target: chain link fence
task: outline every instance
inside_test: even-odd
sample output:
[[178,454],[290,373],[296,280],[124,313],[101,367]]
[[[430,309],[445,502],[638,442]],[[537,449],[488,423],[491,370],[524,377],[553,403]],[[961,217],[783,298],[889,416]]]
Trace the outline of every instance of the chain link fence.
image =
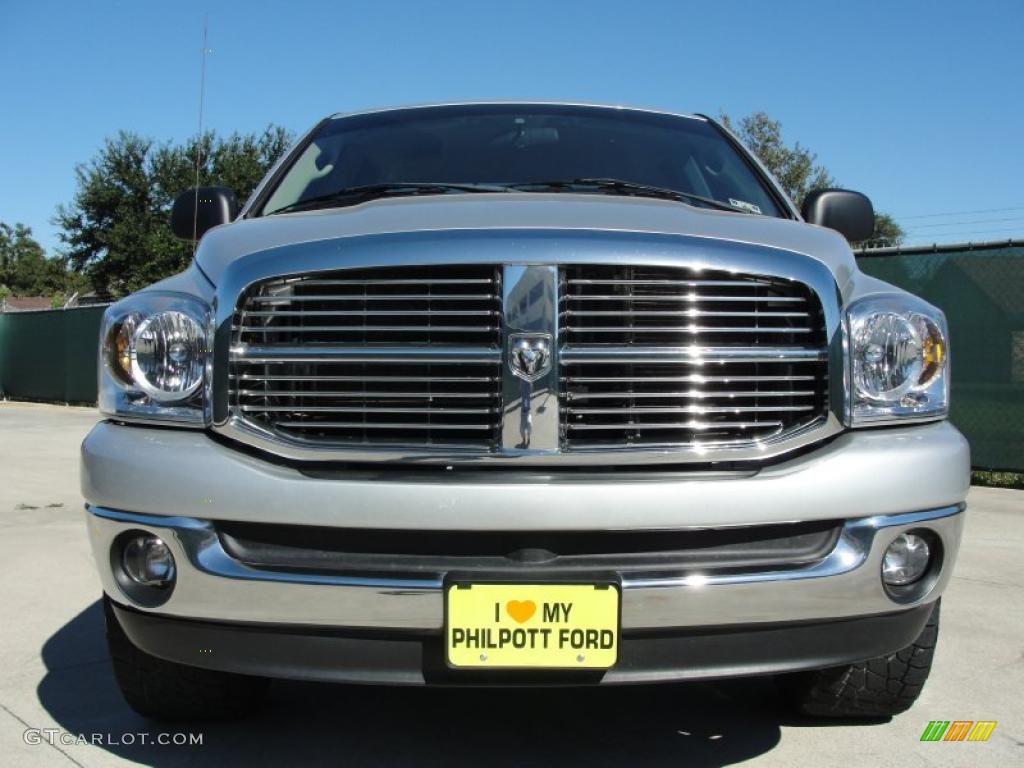
[[1024,471],[1024,240],[999,243],[874,250],[858,253],[858,263],[862,271],[908,290],[944,310],[949,323],[952,372],[951,420],[970,440],[973,466],[980,469]]

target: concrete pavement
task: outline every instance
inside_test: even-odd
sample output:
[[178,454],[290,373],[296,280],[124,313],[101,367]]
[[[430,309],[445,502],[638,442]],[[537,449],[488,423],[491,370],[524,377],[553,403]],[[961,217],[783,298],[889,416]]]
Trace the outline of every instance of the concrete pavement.
[[[254,765],[491,765],[686,766],[744,764],[763,766],[1024,766],[1024,680],[1024,492],[981,488],[972,489],[965,542],[944,604],[936,665],[921,702],[909,712],[885,723],[859,724],[801,720],[785,710],[770,679],[650,687],[562,690],[416,690],[277,683],[262,713],[248,720],[224,724],[154,725],[133,714],[119,697],[106,656],[97,578],[85,534],[78,484],[77,446],[97,417],[95,410],[0,402],[0,607],[4,615],[0,653],[0,764],[7,766],[111,766],[138,763],[157,766]],[[920,743],[919,738],[929,720],[998,720],[992,739],[985,743]],[[28,729],[55,729],[91,740],[100,734],[105,744],[63,744],[57,732],[24,735]],[[201,747],[145,744],[180,732],[203,738]],[[908,469],[908,482],[928,482],[925,478]]]

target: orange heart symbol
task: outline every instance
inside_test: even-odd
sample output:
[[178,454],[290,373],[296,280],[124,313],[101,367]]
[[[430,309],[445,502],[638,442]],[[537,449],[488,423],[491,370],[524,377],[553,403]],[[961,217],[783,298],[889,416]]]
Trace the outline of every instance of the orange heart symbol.
[[536,604],[531,600],[522,601],[514,600],[510,600],[506,605],[506,609],[509,615],[516,621],[521,624],[526,622],[533,616],[536,611]]

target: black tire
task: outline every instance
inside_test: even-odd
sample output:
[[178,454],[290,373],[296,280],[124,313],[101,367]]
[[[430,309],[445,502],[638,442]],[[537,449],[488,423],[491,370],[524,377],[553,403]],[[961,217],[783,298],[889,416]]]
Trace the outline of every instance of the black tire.
[[131,708],[144,717],[159,720],[203,720],[239,717],[253,710],[262,700],[269,683],[267,679],[193,667],[164,660],[146,653],[132,644],[113,613],[109,598],[104,596],[107,641],[116,680],[123,696]]
[[892,654],[852,664],[785,676],[781,682],[798,710],[804,714],[817,717],[850,718],[879,718],[890,717],[908,710],[920,696],[931,669],[939,628],[940,601],[936,601],[928,621],[915,641],[910,645]]

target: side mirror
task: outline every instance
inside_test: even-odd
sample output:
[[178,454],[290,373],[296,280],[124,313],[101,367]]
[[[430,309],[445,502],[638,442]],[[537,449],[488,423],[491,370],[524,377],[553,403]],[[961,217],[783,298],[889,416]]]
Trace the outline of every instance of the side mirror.
[[173,203],[170,223],[172,232],[179,238],[188,240],[201,238],[205,232],[214,227],[231,221],[237,213],[238,207],[236,196],[231,189],[224,187],[200,187],[190,189],[177,197]]
[[839,189],[819,189],[809,192],[803,203],[801,212],[804,219],[809,223],[834,229],[852,242],[856,242],[870,239],[874,233],[874,213],[872,204],[866,196],[857,192]]

